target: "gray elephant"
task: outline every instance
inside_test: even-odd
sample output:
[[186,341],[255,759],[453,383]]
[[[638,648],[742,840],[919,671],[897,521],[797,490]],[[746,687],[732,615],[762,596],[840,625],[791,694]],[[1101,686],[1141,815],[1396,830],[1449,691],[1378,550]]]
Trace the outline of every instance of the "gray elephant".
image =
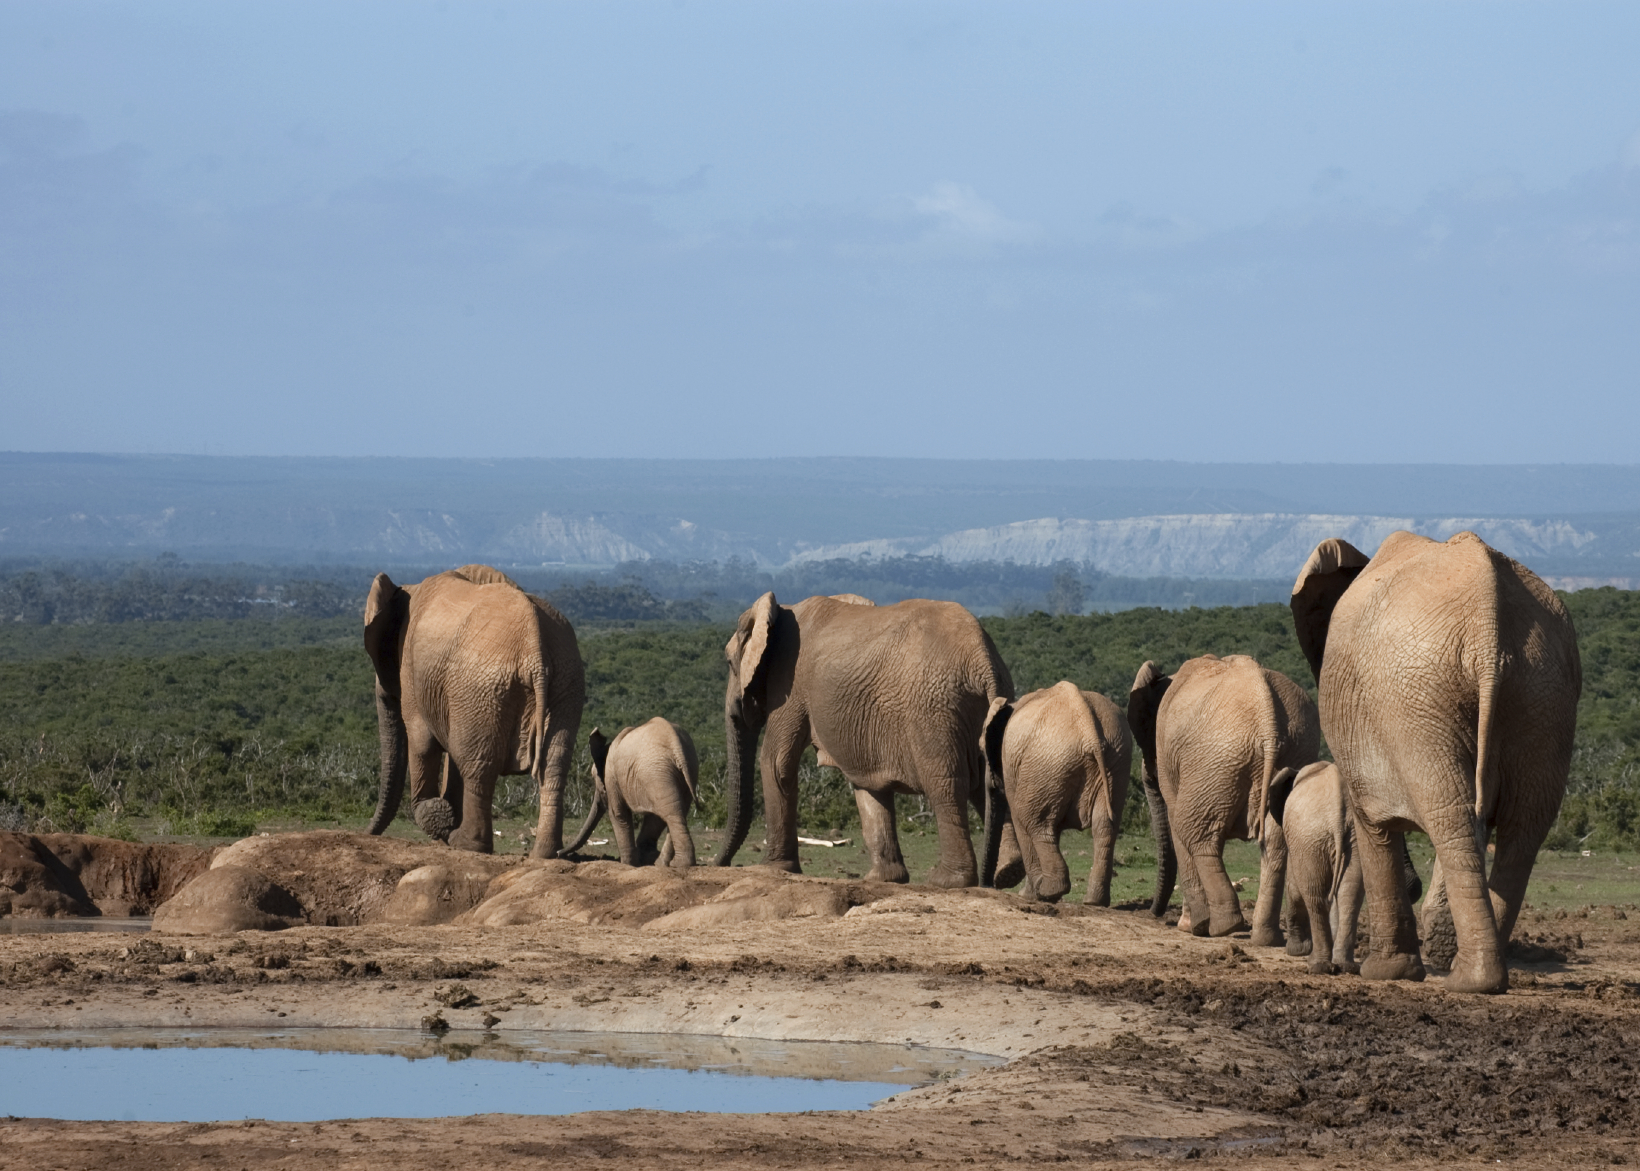
[[[1503,952],[1517,917],[1537,851],[1557,815],[1568,777],[1582,670],[1572,622],[1560,600],[1535,574],[1466,531],[1440,543],[1405,531],[1390,535],[1370,560],[1347,542],[1331,538],[1317,547],[1296,579],[1291,603],[1298,639],[1317,677],[1321,723],[1350,797],[1363,869],[1372,946],[1361,973],[1370,978],[1423,979],[1417,928],[1397,867],[1404,832],[1417,827],[1429,835],[1438,859],[1424,926],[1430,935],[1432,911],[1449,906],[1457,948],[1446,986],[1457,991],[1498,992],[1508,988]],[[1488,877],[1485,840],[1496,829],[1496,856]]]
[[395,817],[408,779],[414,817],[425,832],[460,849],[493,851],[492,803],[495,780],[502,774],[530,774],[540,790],[540,814],[533,856],[556,857],[562,833],[562,800],[584,703],[584,677],[577,641],[569,622],[546,602],[525,593],[501,571],[471,564],[400,588],[385,573],[376,576],[366,604],[364,642],[376,672],[376,696],[382,759],[378,803],[367,832],[380,835]]
[[[685,868],[695,865],[695,849],[686,819],[697,794],[698,762],[693,742],[686,730],[657,715],[642,725],[623,727],[611,742],[595,727],[588,737],[594,769],[594,795],[590,810],[575,840],[565,847],[565,854],[580,851],[607,810],[622,863],[629,865],[657,864]],[[661,831],[668,833],[665,847],[656,847]]]
[[725,651],[730,671],[725,691],[727,834],[716,864],[728,865],[745,838],[751,819],[754,756],[763,733],[760,758],[767,836],[764,863],[798,873],[796,805],[798,770],[804,750],[812,743],[822,765],[839,768],[854,788],[874,880],[908,882],[895,828],[895,793],[925,795],[937,825],[940,857],[927,881],[939,886],[972,886],[980,876],[969,835],[968,804],[983,805],[987,790],[980,736],[992,699],[1013,694],[1010,676],[988,635],[969,612],[953,602],[910,600],[879,608],[860,598],[813,597],[786,608],[769,592],[743,613]]
[[[1071,889],[1069,870],[1059,847],[1060,833],[1069,826],[1089,831],[1094,851],[1085,900],[1090,905],[1109,906],[1115,842],[1119,830],[1131,771],[1132,739],[1125,716],[1110,699],[1063,681],[1050,688],[1031,692],[1017,700],[993,699],[983,733],[991,786],[1001,785],[1003,800],[993,793],[989,806],[991,817],[1006,815],[1022,868],[1026,897],[1055,903]],[[1008,886],[1008,842],[1004,840],[995,884]]]
[[1150,661],[1141,666],[1129,695],[1128,720],[1143,754],[1145,787],[1158,849],[1158,875],[1151,913],[1163,915],[1180,868],[1187,919],[1180,922],[1195,934],[1221,936],[1248,929],[1222,859],[1223,844],[1232,837],[1259,840],[1262,872],[1251,941],[1260,946],[1276,946],[1284,942],[1279,923],[1287,852],[1281,829],[1267,814],[1268,787],[1282,767],[1297,769],[1317,759],[1320,735],[1315,705],[1297,683],[1243,655],[1205,656],[1186,661],[1173,676],[1161,676]]

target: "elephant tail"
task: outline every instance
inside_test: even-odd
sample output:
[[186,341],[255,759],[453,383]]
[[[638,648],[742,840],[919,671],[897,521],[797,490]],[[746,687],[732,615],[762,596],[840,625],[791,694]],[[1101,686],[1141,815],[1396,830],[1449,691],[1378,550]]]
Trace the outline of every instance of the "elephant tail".
[[607,810],[607,802],[605,789],[603,783],[595,783],[593,798],[587,815],[575,838],[562,849],[560,857],[577,852],[585,846],[597,825],[603,818]]
[[1261,706],[1257,714],[1261,756],[1256,802],[1251,803],[1255,817],[1251,826],[1254,840],[1263,843],[1265,822],[1270,806],[1270,790],[1278,771],[1281,748],[1281,735],[1276,714],[1276,698],[1267,673],[1261,670],[1263,686],[1257,689]]
[[1498,790],[1495,735],[1497,730],[1495,715],[1497,690],[1501,668],[1501,655],[1493,649],[1477,674],[1478,695],[1475,776],[1475,817],[1482,825],[1490,819],[1495,809]]

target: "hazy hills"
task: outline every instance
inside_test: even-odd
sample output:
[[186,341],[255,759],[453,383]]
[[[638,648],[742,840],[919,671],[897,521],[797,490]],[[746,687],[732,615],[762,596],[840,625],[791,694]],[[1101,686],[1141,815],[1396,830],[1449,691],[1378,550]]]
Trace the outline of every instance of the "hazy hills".
[[1127,461],[960,461],[829,459],[715,461],[308,459],[30,454],[0,454],[0,557],[146,556],[169,550],[193,560],[437,563],[484,559],[508,564],[594,566],[639,561],[746,561],[766,567],[850,557],[938,556],[950,561],[1080,562],[1118,575],[1288,578],[1317,539],[1338,534],[1371,551],[1387,532],[1403,527],[1441,537],[1467,527],[1548,575],[1603,580],[1640,578],[1640,466],[1559,465],[1546,467],[1203,464]]

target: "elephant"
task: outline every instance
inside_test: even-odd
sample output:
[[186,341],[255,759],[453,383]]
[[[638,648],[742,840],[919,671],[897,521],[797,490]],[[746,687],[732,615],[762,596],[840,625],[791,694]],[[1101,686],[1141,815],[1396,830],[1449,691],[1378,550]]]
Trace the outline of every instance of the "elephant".
[[500,774],[529,774],[540,787],[540,814],[532,856],[545,859],[558,854],[562,830],[562,801],[584,704],[584,674],[576,638],[570,623],[551,605],[522,591],[508,576],[486,565],[467,565],[401,588],[384,573],[376,575],[365,606],[365,647],[375,667],[377,712],[382,758],[378,802],[367,832],[380,835],[396,816],[408,776],[414,818],[426,833],[457,848],[492,853],[492,798]]
[[[658,715],[641,725],[623,727],[611,742],[595,727],[590,734],[588,743],[595,774],[593,802],[575,841],[564,848],[565,855],[581,850],[607,809],[622,862],[628,865],[656,864],[684,869],[695,865],[695,850],[686,818],[697,794],[698,760],[692,740],[686,730]],[[666,845],[657,849],[657,842],[663,828],[668,834]]]
[[[1108,907],[1115,848],[1131,771],[1132,737],[1125,716],[1110,699],[1063,681],[1050,688],[1031,692],[1014,702],[1002,697],[993,700],[983,729],[989,782],[1002,788],[1004,800],[991,799],[992,817],[1006,812],[1023,866],[1026,898],[1057,903],[1070,890],[1070,873],[1059,847],[1059,835],[1069,825],[1090,832],[1094,855],[1084,902]],[[994,879],[994,885],[1011,885],[1004,877]]]
[[[1367,978],[1420,980],[1425,974],[1411,903],[1397,877],[1397,847],[1407,829],[1423,829],[1438,857],[1425,912],[1427,937],[1434,912],[1449,905],[1457,949],[1445,986],[1456,991],[1503,992],[1508,984],[1503,952],[1516,921],[1537,851],[1559,811],[1569,771],[1582,670],[1573,623],[1559,599],[1533,572],[1466,531],[1442,543],[1405,531],[1389,535],[1370,559],[1345,541],[1330,538],[1316,547],[1295,582],[1290,604],[1298,639],[1317,679],[1322,727],[1349,795],[1362,863],[1371,941],[1361,972]],[[1496,829],[1496,855],[1488,877],[1485,839]]]
[[729,669],[725,692],[727,833],[716,863],[728,866],[748,832],[752,810],[753,764],[759,741],[767,833],[764,864],[799,873],[796,814],[798,770],[803,753],[812,743],[822,765],[839,768],[853,786],[874,881],[909,881],[895,831],[895,793],[921,793],[932,808],[938,832],[940,857],[927,881],[945,887],[974,886],[980,877],[969,835],[967,805],[987,800],[981,732],[992,699],[1012,694],[1011,677],[986,632],[969,611],[950,601],[910,600],[879,608],[863,598],[815,596],[785,608],[770,591],[742,614],[725,650]]
[[[1355,847],[1353,818],[1336,764],[1318,760],[1297,773],[1284,768],[1270,785],[1269,814],[1282,828],[1287,849],[1287,955],[1312,957],[1309,966],[1313,973],[1360,972],[1354,957],[1360,912],[1364,897],[1360,859]],[[1409,901],[1416,902],[1422,893],[1422,882],[1403,841],[1402,874]]]
[[1185,662],[1173,676],[1162,676],[1148,660],[1137,673],[1129,696],[1128,720],[1142,751],[1144,782],[1157,844],[1158,873],[1151,911],[1163,916],[1180,870],[1189,930],[1198,935],[1224,936],[1247,929],[1239,900],[1224,867],[1221,850],[1230,837],[1259,840],[1261,855],[1260,884],[1251,941],[1258,946],[1279,946],[1284,940],[1279,924],[1287,853],[1282,831],[1267,814],[1268,787],[1282,767],[1301,768],[1319,755],[1319,727],[1314,703],[1294,681],[1244,655],[1206,655]]

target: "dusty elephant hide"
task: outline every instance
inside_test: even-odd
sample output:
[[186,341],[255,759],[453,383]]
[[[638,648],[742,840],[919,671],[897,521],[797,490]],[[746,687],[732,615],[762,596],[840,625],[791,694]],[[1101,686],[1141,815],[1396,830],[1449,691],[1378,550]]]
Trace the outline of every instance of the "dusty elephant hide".
[[146,845],[95,836],[68,834],[36,835],[0,832],[0,915],[34,918],[146,915],[210,866],[212,850],[188,845]]

